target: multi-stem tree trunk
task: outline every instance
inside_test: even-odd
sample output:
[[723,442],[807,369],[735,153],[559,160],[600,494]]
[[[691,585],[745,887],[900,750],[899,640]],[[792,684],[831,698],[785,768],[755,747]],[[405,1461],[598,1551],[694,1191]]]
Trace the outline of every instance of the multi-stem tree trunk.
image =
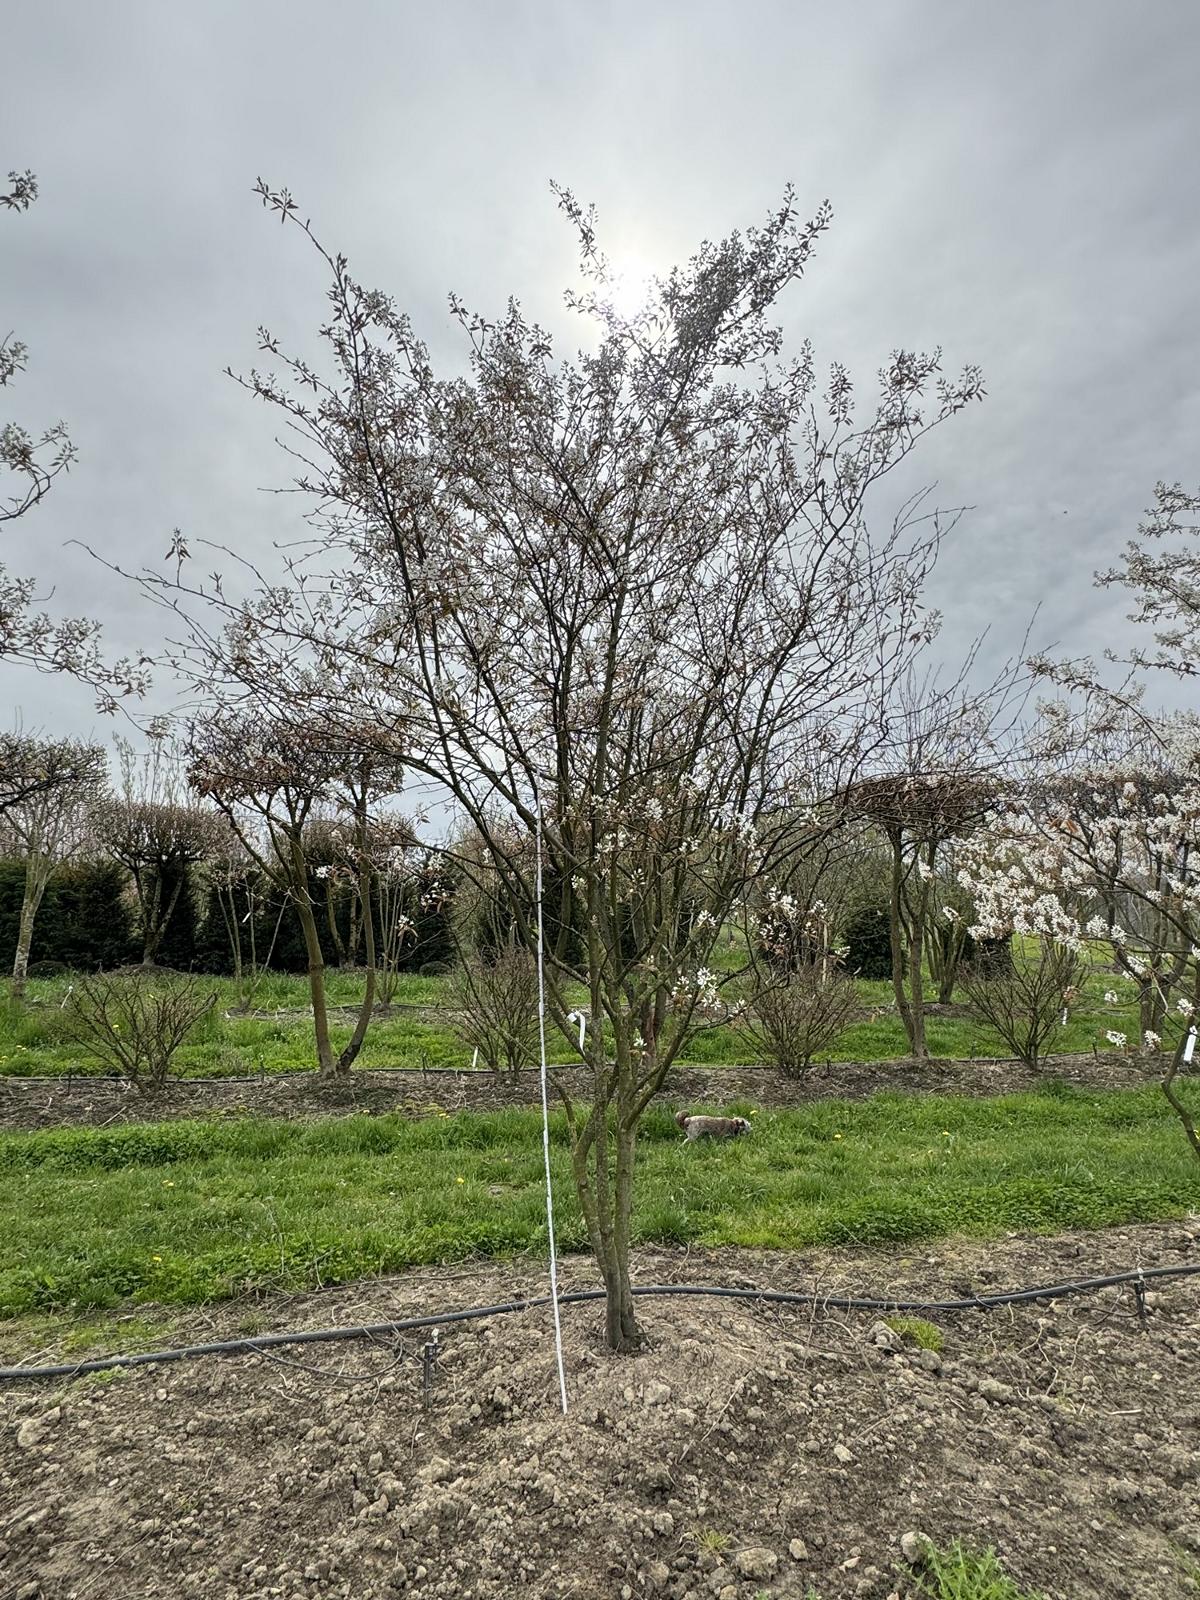
[[1160,1087],[1172,1110],[1179,1121],[1195,1156],[1200,1160],[1200,1133],[1197,1129],[1194,1115],[1188,1105],[1179,1095],[1176,1080],[1183,1065],[1190,1028],[1196,1025],[1197,1010],[1200,1006],[1200,963],[1196,963],[1192,989],[1193,1019],[1191,1023],[1186,1022],[1166,1070],[1160,1082]]
[[[602,987],[593,974],[590,1034],[583,1055],[592,1075],[592,1098],[587,1121],[581,1124],[566,1099],[575,1187],[605,1291],[605,1336],[607,1347],[620,1353],[641,1349],[643,1338],[635,1313],[631,1268],[634,1188],[638,1125],[647,1104],[662,1083],[670,1062],[654,1059],[653,1025],[644,1015],[641,1028],[622,1006],[619,994],[609,994],[607,1009],[602,1003]],[[602,1028],[597,1020],[606,1012],[614,1046],[611,1058],[605,1055]],[[641,1047],[634,1042],[638,1033],[645,1042]]]
[[179,867],[164,910],[163,903],[163,884],[164,868],[154,868],[135,873],[134,881],[142,917],[143,945],[142,965],[148,967],[154,965],[168,925],[176,907],[186,880],[187,867]]
[[[238,919],[235,892],[232,883],[224,884],[217,882],[216,897],[220,907],[230,946],[235,988],[239,1008],[244,1007],[245,1003],[241,933]],[[228,905],[225,901],[228,893]]]
[[596,1087],[587,1124],[573,1136],[572,1162],[576,1190],[605,1290],[605,1340],[611,1350],[628,1353],[640,1349],[642,1338],[634,1310],[630,1261],[636,1142],[636,1122],[621,1105],[627,1097],[617,1096],[615,1118],[611,1118],[612,1063],[593,1063]]
[[935,985],[939,1004],[946,1005],[951,1003],[969,937],[964,918],[952,923],[938,913],[936,907],[929,907],[925,922],[925,947],[931,978]]

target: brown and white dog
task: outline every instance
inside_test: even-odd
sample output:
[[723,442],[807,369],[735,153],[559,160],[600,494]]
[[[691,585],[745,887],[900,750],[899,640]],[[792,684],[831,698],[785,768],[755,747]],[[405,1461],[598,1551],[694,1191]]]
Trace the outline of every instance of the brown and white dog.
[[693,1142],[704,1137],[723,1139],[748,1135],[751,1131],[751,1123],[745,1117],[722,1117],[695,1115],[679,1112],[675,1118],[677,1124],[685,1134],[688,1141]]

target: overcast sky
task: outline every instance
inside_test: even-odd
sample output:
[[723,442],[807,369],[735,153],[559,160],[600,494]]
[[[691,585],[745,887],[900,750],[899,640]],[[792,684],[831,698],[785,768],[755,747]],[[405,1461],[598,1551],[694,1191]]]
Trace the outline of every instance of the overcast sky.
[[[835,221],[808,276],[782,307],[790,342],[811,337],[819,361],[844,360],[864,391],[892,347],[942,345],[948,366],[979,362],[990,395],[918,451],[912,481],[936,482],[941,503],[973,505],[945,552],[931,597],[947,614],[942,648],[951,660],[986,626],[994,655],[1016,647],[1036,605],[1036,641],[1091,653],[1122,637],[1122,600],[1092,587],[1091,572],[1115,558],[1160,478],[1200,482],[1200,0],[875,0],[763,3],[459,3],[166,0],[5,4],[1,15],[0,170],[33,168],[42,196],[27,216],[0,216],[0,324],[30,345],[30,371],[0,396],[0,418],[35,428],[64,417],[80,450],[79,464],[39,507],[4,533],[0,559],[55,586],[54,607],[100,614],[115,652],[159,637],[157,614],[67,542],[82,538],[127,565],[161,562],[173,526],[257,554],[295,531],[296,502],[262,492],[288,479],[269,416],[221,372],[252,364],[260,322],[306,347],[323,314],[323,279],[297,235],[272,223],[250,191],[258,174],[288,188],[360,280],[390,291],[440,356],[455,358],[444,295],[452,288],[481,311],[497,311],[511,292],[552,329],[571,330],[557,306],[574,269],[573,241],[547,187],[553,177],[599,207],[602,243],[619,264],[663,269],[702,239],[760,221],[790,180],[806,213],[830,197]],[[0,664],[0,704],[32,727],[109,735],[81,687]]]

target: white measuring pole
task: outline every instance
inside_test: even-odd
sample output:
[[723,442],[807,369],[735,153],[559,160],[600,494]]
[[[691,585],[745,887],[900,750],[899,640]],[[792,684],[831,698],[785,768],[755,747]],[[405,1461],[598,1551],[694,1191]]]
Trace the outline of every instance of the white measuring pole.
[[540,1075],[543,1118],[543,1139],[551,1289],[555,1331],[555,1339],[561,1408],[565,1416],[568,1410],[557,1278],[557,1265],[549,1134],[548,1078],[545,1021],[542,826],[541,805],[538,797],[536,825],[537,962],[539,1002]]

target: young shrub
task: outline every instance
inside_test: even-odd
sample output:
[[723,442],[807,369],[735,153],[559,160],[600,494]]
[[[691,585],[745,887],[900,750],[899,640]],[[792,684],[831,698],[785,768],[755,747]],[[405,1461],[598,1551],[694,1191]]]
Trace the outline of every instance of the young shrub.
[[821,964],[805,965],[788,974],[783,980],[763,984],[755,993],[748,1015],[739,1028],[743,1038],[786,1077],[795,1078],[806,1072],[814,1055],[830,1047],[853,1018],[857,1000],[853,980],[831,962],[823,972]]
[[538,988],[536,959],[524,948],[511,943],[501,947],[490,962],[476,955],[465,955],[454,979],[454,1031],[470,1049],[477,1050],[483,1063],[498,1076],[506,1072],[512,1077],[537,1059],[538,1031]]
[[1058,1037],[1070,1009],[1078,997],[1087,970],[1084,958],[1071,948],[1048,937],[1041,938],[1036,959],[1015,959],[1006,966],[989,960],[964,967],[959,977],[974,1010],[996,1030],[1015,1056],[1034,1070]]
[[140,968],[76,978],[66,1011],[73,1039],[91,1049],[106,1065],[123,1075],[142,1093],[158,1092],[167,1082],[174,1055],[203,1017],[215,1007],[217,992],[206,990],[201,980]]

